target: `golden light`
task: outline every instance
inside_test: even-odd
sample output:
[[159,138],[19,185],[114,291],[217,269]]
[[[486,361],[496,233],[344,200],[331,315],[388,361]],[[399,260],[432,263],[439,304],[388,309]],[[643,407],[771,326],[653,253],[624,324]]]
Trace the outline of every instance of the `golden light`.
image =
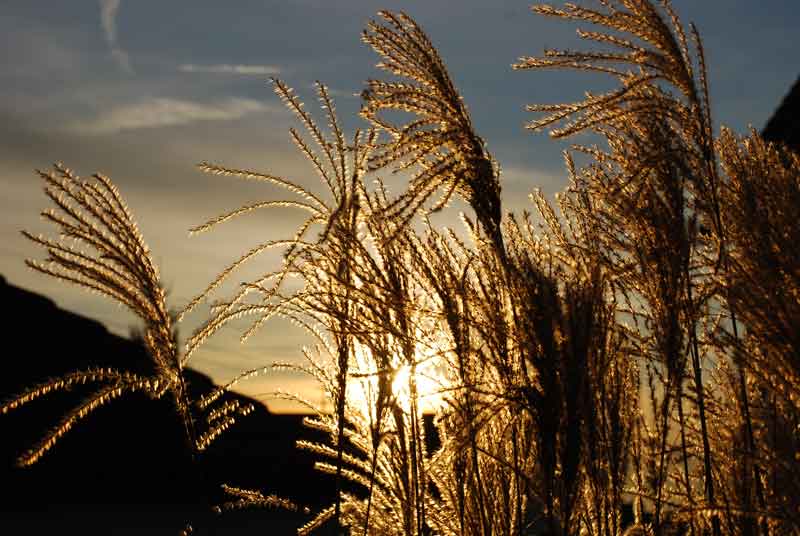
[[442,396],[444,381],[442,376],[436,371],[434,367],[429,365],[429,360],[415,367],[404,365],[397,369],[392,385],[392,391],[401,407],[406,410],[410,410],[412,389],[416,390],[418,407],[424,413],[433,413],[440,407],[443,402]]
[[394,403],[406,413],[412,411],[412,392],[416,391],[416,402],[417,410],[423,413],[435,413],[445,404],[444,395],[448,382],[439,359],[435,356],[427,355],[423,352],[418,352],[416,365],[398,363],[392,370],[377,370],[375,362],[369,350],[358,344],[355,353],[354,373],[348,379],[347,392],[348,403],[368,420],[375,418],[376,404],[379,387],[379,378],[381,374],[389,374],[391,379],[391,392]]

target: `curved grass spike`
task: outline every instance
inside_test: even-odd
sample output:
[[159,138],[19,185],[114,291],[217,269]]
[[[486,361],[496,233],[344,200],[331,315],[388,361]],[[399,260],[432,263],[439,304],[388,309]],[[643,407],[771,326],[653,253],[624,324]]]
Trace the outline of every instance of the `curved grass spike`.
[[[406,225],[438,190],[443,194],[429,211],[434,212],[446,206],[453,194],[458,194],[472,206],[485,232],[502,253],[502,236],[500,232],[501,210],[499,172],[480,137],[475,132],[467,108],[455,87],[440,56],[421,28],[407,14],[382,11],[378,14],[387,24],[371,21],[361,37],[383,58],[377,67],[406,80],[402,82],[370,80],[362,94],[364,101],[361,113],[364,118],[390,135],[392,141],[382,144],[368,162],[371,170],[393,167],[394,172],[413,168],[413,173],[406,191],[386,208],[386,217],[399,219]],[[410,112],[417,118],[405,124],[395,124],[381,116],[386,111]]]
[[[317,82],[317,93],[328,122],[329,132],[324,132],[305,109],[293,91],[280,80],[273,79],[275,92],[303,125],[315,146],[309,145],[295,129],[290,129],[291,137],[300,151],[310,162],[322,182],[324,193],[319,195],[295,182],[268,174],[205,163],[200,165],[202,170],[216,174],[238,176],[271,182],[298,196],[298,200],[265,201],[248,205],[228,212],[196,228],[200,232],[257,209],[278,206],[296,207],[307,212],[308,216],[291,239],[263,242],[228,266],[183,312],[188,312],[209,295],[240,266],[271,247],[285,247],[283,267],[244,284],[232,298],[214,308],[211,317],[188,341],[187,358],[206,339],[231,320],[247,315],[255,315],[256,319],[242,337],[243,341],[273,316],[280,316],[290,320],[317,336],[324,331],[330,333],[335,361],[333,374],[323,374],[326,380],[333,378],[332,394],[336,411],[336,441],[338,454],[336,475],[337,487],[341,486],[346,414],[348,370],[352,351],[352,317],[357,290],[352,273],[353,249],[359,246],[358,227],[362,220],[360,210],[361,182],[375,139],[374,131],[356,132],[351,143],[347,143],[336,116],[334,105],[325,86]],[[286,290],[285,283],[289,276],[299,277],[303,283],[301,290]],[[341,524],[341,490],[338,489],[332,516]],[[319,233],[312,239],[305,238],[315,230]]]
[[56,390],[65,390],[74,385],[90,383],[98,385],[97,391],[74,409],[32,449],[18,461],[23,465],[32,464],[56,444],[57,440],[78,422],[99,407],[128,392],[142,391],[157,399],[169,390],[172,394],[185,428],[186,439],[192,453],[196,450],[195,430],[171,316],[166,304],[165,291],[160,281],[157,268],[128,208],[111,180],[98,174],[84,181],[59,162],[51,172],[38,172],[45,182],[44,191],[56,207],[42,213],[43,217],[57,226],[60,238],[52,239],[22,231],[26,237],[45,249],[47,257],[44,261],[26,260],[28,266],[41,273],[106,296],[131,310],[145,324],[141,340],[154,365],[153,376],[144,376],[117,369],[91,369],[73,372],[37,385],[0,406],[0,413],[5,413],[27,402]]
[[232,499],[214,507],[214,509],[217,513],[254,508],[263,508],[278,509],[295,512],[301,511],[308,514],[308,509],[300,507],[291,501],[274,495],[264,495],[261,491],[245,489],[228,485],[223,485],[222,490]]
[[[317,83],[318,94],[329,120],[334,140],[329,140],[303,106],[291,88],[278,79],[273,79],[275,92],[298,118],[317,145],[316,153],[295,130],[291,129],[291,137],[302,153],[309,159],[327,191],[322,197],[297,183],[271,174],[232,168],[204,162],[198,166],[203,171],[219,175],[235,176],[273,183],[298,196],[299,200],[264,201],[235,209],[194,228],[192,232],[205,232],[214,226],[257,209],[277,206],[296,207],[310,214],[292,238],[284,240],[271,240],[258,245],[230,265],[182,311],[181,315],[188,313],[208,297],[239,267],[263,252],[274,247],[285,248],[283,268],[244,285],[232,298],[214,310],[210,319],[187,341],[187,358],[210,336],[232,319],[247,315],[259,315],[241,339],[246,339],[271,316],[280,313],[286,303],[279,293],[290,274],[299,275],[298,265],[302,265],[324,239],[347,198],[346,191],[350,175],[363,172],[363,162],[371,149],[373,134],[357,134],[352,147],[358,147],[357,153],[352,158],[352,164],[348,164],[348,152],[352,149],[345,142],[334,113],[332,102],[324,85]],[[304,240],[315,225],[323,228],[317,242]],[[253,306],[246,301],[252,293],[260,294],[261,308]],[[323,201],[324,196],[330,196],[330,201]],[[272,282],[268,289],[262,285]]]

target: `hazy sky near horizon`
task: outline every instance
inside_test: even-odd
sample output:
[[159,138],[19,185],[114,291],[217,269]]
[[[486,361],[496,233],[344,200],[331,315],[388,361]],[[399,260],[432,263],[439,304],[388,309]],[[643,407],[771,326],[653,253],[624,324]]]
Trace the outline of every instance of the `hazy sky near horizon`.
[[[296,123],[266,83],[271,75],[283,79],[307,101],[307,110],[318,113],[311,85],[317,78],[331,87],[343,125],[350,131],[360,126],[358,94],[366,78],[384,76],[374,68],[376,57],[359,39],[361,28],[380,9],[403,9],[422,25],[441,52],[472,114],[476,128],[502,166],[504,208],[518,211],[528,207],[527,194],[537,186],[550,195],[566,186],[561,154],[566,145],[524,130],[526,103],[577,101],[585,89],[605,87],[600,77],[552,72],[511,71],[510,65],[521,55],[539,55],[544,48],[579,48],[573,25],[531,14],[528,1],[373,1],[361,0],[236,1],[74,0],[69,1],[5,0],[0,7],[0,183],[0,272],[9,282],[50,296],[59,306],[102,321],[113,331],[125,334],[136,320],[109,301],[38,275],[24,267],[23,258],[41,258],[43,253],[20,236],[19,229],[50,233],[37,214],[47,206],[34,168],[46,169],[52,162],[63,161],[82,176],[101,171],[117,183],[135,215],[159,265],[174,307],[182,306],[232,260],[262,240],[286,237],[298,220],[290,211],[278,210],[253,215],[206,235],[189,238],[187,229],[242,204],[277,196],[277,190],[232,179],[203,175],[194,165],[204,160],[270,172],[313,186],[318,180],[288,139],[288,128]],[[800,72],[800,12],[796,0],[730,1],[672,0],[683,22],[695,21],[705,42],[715,120],[739,131],[762,127]],[[239,346],[236,325],[211,340],[192,365],[221,382],[243,369],[297,358],[305,336],[296,328],[280,321],[266,325],[252,341]],[[243,385],[243,391],[254,395],[278,387],[315,396],[304,379],[277,374]],[[278,255],[264,256],[256,272],[278,264]],[[202,318],[203,310],[181,327],[188,334]],[[234,282],[256,273],[245,270]],[[403,184],[388,182],[398,191]]]

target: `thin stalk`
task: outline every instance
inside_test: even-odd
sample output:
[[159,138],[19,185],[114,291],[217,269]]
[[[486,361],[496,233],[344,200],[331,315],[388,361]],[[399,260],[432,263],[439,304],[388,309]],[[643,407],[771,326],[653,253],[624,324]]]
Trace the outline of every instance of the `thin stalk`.
[[339,345],[338,362],[340,367],[338,380],[339,396],[337,402],[337,454],[335,483],[336,493],[335,512],[334,517],[336,521],[337,530],[341,531],[342,527],[341,522],[341,501],[342,474],[344,442],[344,430],[346,391],[346,376],[349,353],[349,346],[345,336]]
[[373,446],[373,450],[371,462],[370,479],[370,483],[367,502],[367,506],[364,525],[364,536],[367,536],[369,524],[372,502],[373,497],[374,479],[377,463],[377,451],[379,444]]
[[[715,502],[713,479],[711,465],[711,456],[705,411],[704,389],[703,385],[699,354],[699,347],[692,317],[692,328],[690,332],[692,362],[696,392],[698,412],[700,420],[703,451],[703,461],[706,499],[709,507],[714,508]],[[687,266],[686,286],[688,306],[690,311],[694,311],[692,288]],[[721,536],[720,520],[715,512],[711,517],[713,536]]]
[[515,498],[515,503],[516,510],[515,515],[517,522],[517,534],[522,534],[522,515],[521,494],[520,483],[519,454],[519,449],[517,433],[517,425],[515,422],[512,427],[512,439],[514,463],[514,476]]
[[[682,401],[683,397],[682,378],[677,385],[677,405],[679,418],[683,464],[686,491],[689,504],[693,504],[693,496],[689,470],[688,463],[688,457],[686,441],[686,427]],[[694,519],[690,517],[690,529],[692,536],[695,536],[695,526]]]
[[[752,464],[754,481],[757,500],[762,511],[766,510],[765,500],[762,488],[760,470],[757,462],[755,458],[755,447],[752,424],[752,420],[749,405],[749,397],[746,384],[746,372],[741,359],[736,359],[736,364],[738,372],[739,387],[746,427],[746,437],[748,449],[748,456]],[[728,299],[728,304],[730,309],[733,334],[736,341],[739,341],[738,325],[736,313],[734,308]],[[761,518],[760,527],[762,536],[769,536],[769,531],[767,526],[766,519]],[[725,267],[727,270],[727,259],[726,257]]]
[[659,456],[658,483],[658,488],[656,491],[654,518],[654,527],[657,535],[661,535],[661,518],[662,496],[667,437],[668,433],[668,420],[670,399],[671,387],[668,383],[665,387],[665,394],[662,403],[662,419],[661,444]]
[[411,435],[410,447],[411,451],[412,475],[412,488],[415,501],[415,506],[417,521],[416,526],[418,535],[421,535],[424,524],[424,476],[421,445],[422,436],[421,436],[418,418],[417,393],[415,374],[415,366],[412,365],[409,381],[410,387]]
[[182,365],[178,358],[178,391],[175,395],[176,400],[183,423],[187,441],[190,450],[191,460],[195,463],[197,455],[197,439],[196,432],[190,409],[190,402],[186,386]]
[[[338,357],[338,377],[337,424],[337,457],[335,481],[336,497],[334,517],[338,531],[342,532],[341,513],[342,469],[343,463],[345,414],[347,373],[349,362],[350,345],[349,336],[343,331],[339,334]],[[342,315],[344,316],[340,323],[340,328],[345,328],[350,318],[350,289],[351,285],[350,254],[349,241],[355,237],[358,207],[357,203],[353,197],[349,203],[350,213],[349,232],[346,237],[347,242],[344,256],[340,261],[337,271],[340,280],[346,281]]]

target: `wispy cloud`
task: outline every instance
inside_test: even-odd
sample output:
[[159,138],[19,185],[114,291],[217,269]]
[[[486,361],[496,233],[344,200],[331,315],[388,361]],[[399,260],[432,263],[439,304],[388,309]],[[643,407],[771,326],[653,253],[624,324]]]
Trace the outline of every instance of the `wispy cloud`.
[[105,37],[107,43],[110,48],[111,54],[116,62],[123,71],[130,73],[132,69],[127,52],[118,45],[117,38],[116,16],[120,5],[120,0],[99,0],[101,13],[101,24]]
[[[332,97],[343,98],[355,98],[360,97],[361,93],[351,90],[349,91],[330,87],[326,86],[327,91],[328,95]],[[316,83],[311,83],[308,87],[316,92],[318,87]]]
[[238,119],[248,114],[261,112],[270,108],[266,105],[253,99],[234,98],[208,103],[168,98],[152,98],[140,102],[118,106],[92,120],[73,123],[72,130],[85,134],[103,134],[116,133],[120,131],[181,125],[199,121],[225,121]]
[[230,74],[241,75],[269,75],[278,74],[280,71],[279,67],[266,65],[244,65],[222,64],[205,65],[187,64],[183,64],[179,66],[180,72],[195,73]]

